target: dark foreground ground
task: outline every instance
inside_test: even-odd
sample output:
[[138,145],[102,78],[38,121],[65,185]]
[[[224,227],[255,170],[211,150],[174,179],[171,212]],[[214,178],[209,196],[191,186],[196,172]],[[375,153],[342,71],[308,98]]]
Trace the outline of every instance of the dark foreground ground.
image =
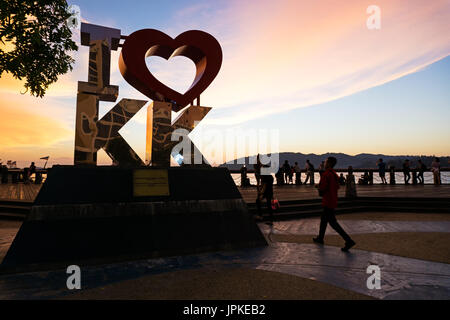
[[[437,213],[362,212],[338,215],[338,219],[358,244],[348,254],[340,251],[343,241],[328,227],[324,246],[313,244],[311,238],[317,234],[319,217],[280,221],[276,221],[272,227],[263,223],[258,224],[270,245],[265,248],[154,259],[88,267],[82,269],[82,289],[73,291],[67,289],[66,284],[67,275],[65,270],[19,274],[0,274],[0,299],[233,299],[450,299],[450,214]],[[373,197],[450,198],[450,185],[436,186],[373,185],[357,187],[359,196]],[[282,201],[288,200],[319,199],[316,188],[309,186],[290,186],[274,187],[275,197]],[[0,199],[7,200],[33,201],[39,189],[38,185],[0,185]],[[21,225],[20,221],[0,220],[0,261],[2,260]],[[366,268],[370,265],[378,265],[381,270],[381,289],[375,290],[366,288],[367,276]],[[256,188],[239,188],[245,201],[252,204],[256,196]],[[343,187],[339,192],[344,196]]]
[[[263,223],[259,225],[270,244],[268,248],[231,253],[208,254],[191,257],[168,258],[93,267],[83,271],[86,279],[82,285],[82,290],[70,291],[65,286],[65,270],[17,275],[0,275],[0,299],[30,299],[211,299],[410,299],[450,299],[450,215],[443,214],[371,213],[344,214],[338,218],[358,244],[349,254],[342,253],[339,248],[344,242],[328,228],[325,247],[312,244],[311,239],[318,227],[318,218],[311,218],[277,222],[271,227]],[[1,221],[0,226],[0,260],[5,253],[21,222]],[[367,290],[365,268],[370,264],[379,265],[382,271],[382,290]]]

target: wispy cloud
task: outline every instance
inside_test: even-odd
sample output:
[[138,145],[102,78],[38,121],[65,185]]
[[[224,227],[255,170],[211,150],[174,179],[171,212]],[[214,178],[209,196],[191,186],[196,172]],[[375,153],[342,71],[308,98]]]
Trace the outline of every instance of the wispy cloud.
[[210,124],[229,125],[272,114],[334,100],[393,80],[416,71],[450,54],[450,2],[443,0],[434,1],[425,5],[422,1],[377,1],[377,5],[381,8],[382,30],[368,30],[366,26],[366,9],[370,2],[356,0],[340,2],[326,0],[318,1],[232,1],[227,8],[209,12],[211,16],[202,23],[192,23],[193,17],[186,14],[178,21],[179,25],[191,25],[212,33],[219,39],[223,47],[224,59],[222,69],[217,78],[202,96],[203,104],[215,107],[206,120]]

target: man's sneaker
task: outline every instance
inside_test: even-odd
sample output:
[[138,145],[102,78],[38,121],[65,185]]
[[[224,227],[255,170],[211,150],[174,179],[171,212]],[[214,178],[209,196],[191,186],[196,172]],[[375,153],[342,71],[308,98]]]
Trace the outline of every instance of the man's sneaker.
[[323,239],[321,239],[317,237],[318,238],[313,238],[313,240],[312,238],[313,242],[320,244],[324,244],[324,243]]
[[348,252],[348,250],[356,244],[353,240],[349,240],[351,241],[346,242],[344,247],[340,249],[344,252]]

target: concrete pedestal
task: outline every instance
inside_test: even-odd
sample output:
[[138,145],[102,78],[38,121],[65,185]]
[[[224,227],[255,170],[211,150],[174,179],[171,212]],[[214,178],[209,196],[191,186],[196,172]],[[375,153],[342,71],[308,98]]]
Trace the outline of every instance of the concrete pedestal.
[[246,205],[226,168],[197,168],[193,167],[161,168],[148,167],[131,169],[111,167],[88,167],[56,166],[51,169],[47,179],[37,197],[30,214],[20,229],[1,265],[3,271],[19,271],[65,267],[72,264],[83,265],[134,259],[263,246],[267,245],[264,237],[248,212]]

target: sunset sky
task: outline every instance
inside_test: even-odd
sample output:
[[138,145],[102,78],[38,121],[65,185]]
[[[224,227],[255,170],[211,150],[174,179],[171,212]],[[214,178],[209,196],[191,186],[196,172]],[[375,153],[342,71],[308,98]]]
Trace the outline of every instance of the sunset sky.
[[[310,153],[341,152],[350,154],[377,153],[400,155],[422,154],[448,156],[450,150],[450,0],[436,0],[428,2],[420,0],[275,1],[271,0],[245,1],[93,1],[75,0],[68,3],[80,6],[83,21],[120,29],[124,36],[143,28],[159,29],[173,37],[186,30],[195,29],[206,31],[218,39],[223,49],[223,64],[218,76],[201,96],[202,105],[214,108],[190,136],[211,162],[223,162],[210,154],[206,146],[203,150],[199,132],[229,132],[233,130],[277,130],[279,138],[279,151]],[[73,55],[76,60],[74,70],[55,83],[42,100],[23,93],[23,84],[3,73],[0,83],[0,161],[16,160],[21,167],[34,160],[41,166],[40,157],[50,155],[50,163],[73,164],[73,155],[77,81],[87,81],[88,47],[79,44],[79,33],[73,35],[80,49]],[[188,88],[194,77],[195,70],[192,61],[180,57],[166,60],[155,58],[147,59],[147,65],[162,82],[182,92]],[[144,159],[146,114],[144,107],[120,132]],[[126,82],[118,70],[118,50],[112,54],[111,83],[120,86],[119,98],[131,98],[149,100]],[[365,11],[372,4],[381,8],[381,30],[369,30],[365,24],[369,16]],[[101,115],[115,104],[101,102]],[[247,155],[227,152],[226,160]],[[100,163],[110,163],[106,155],[99,153]]]

